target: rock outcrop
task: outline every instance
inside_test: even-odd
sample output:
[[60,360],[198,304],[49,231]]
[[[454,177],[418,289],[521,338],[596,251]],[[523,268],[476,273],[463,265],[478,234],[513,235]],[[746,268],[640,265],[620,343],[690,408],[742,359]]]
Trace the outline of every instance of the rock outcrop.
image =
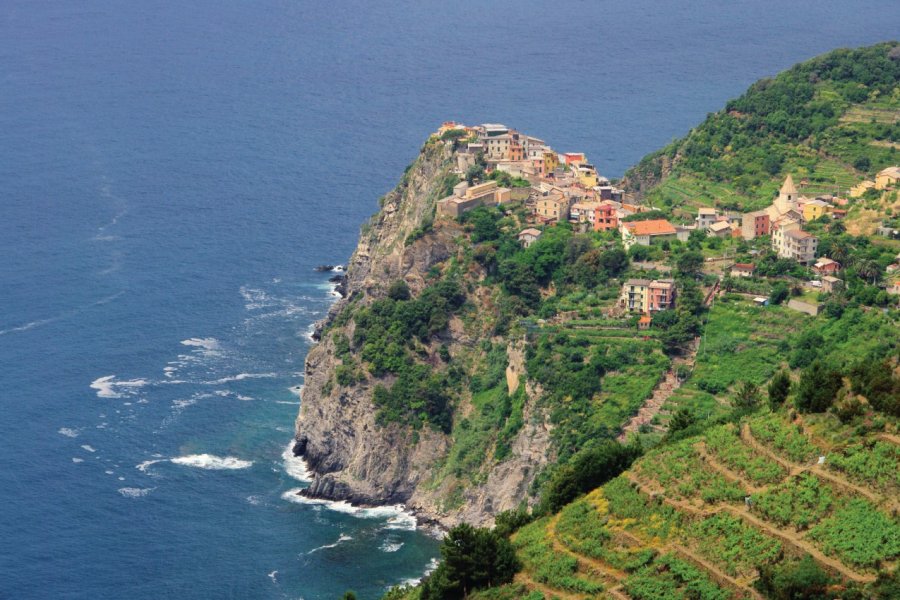
[[[319,342],[307,355],[300,413],[296,425],[295,454],[305,457],[314,478],[304,495],[370,505],[403,503],[423,520],[449,526],[462,521],[478,524],[491,523],[496,513],[533,500],[530,490],[536,474],[552,459],[549,421],[535,409],[531,394],[524,408],[524,425],[510,443],[510,453],[503,461],[490,465],[477,484],[461,484],[459,479],[436,476],[452,444],[452,436],[424,426],[417,431],[399,424],[378,425],[372,397],[376,383],[391,384],[390,378],[376,379],[368,375],[350,387],[335,384],[335,369],[340,363],[330,331],[342,328],[351,340],[354,324],[349,313],[385,295],[386,283],[399,279],[405,280],[415,295],[423,288],[430,269],[463,252],[458,242],[463,231],[457,223],[445,221],[432,228],[435,203],[444,193],[455,163],[452,145],[432,140],[408,169],[397,187],[382,199],[382,209],[362,228],[359,243],[347,266],[342,295],[316,329]],[[455,317],[439,342],[451,349],[472,347],[478,342]],[[509,367],[515,380],[524,379],[521,341]]]

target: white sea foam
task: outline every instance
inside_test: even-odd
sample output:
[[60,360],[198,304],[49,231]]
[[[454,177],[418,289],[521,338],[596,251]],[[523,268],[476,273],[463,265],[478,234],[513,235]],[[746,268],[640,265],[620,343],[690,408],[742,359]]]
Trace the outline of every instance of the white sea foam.
[[155,464],[162,462],[166,462],[166,459],[157,459],[151,460],[144,461],[134,467],[142,472],[146,472],[149,467]]
[[236,375],[224,377],[216,380],[204,382],[207,385],[221,385],[227,383],[249,379],[269,378],[273,378],[278,375],[275,373],[240,373]]
[[298,385],[288,388],[290,392],[298,396],[301,396],[304,388],[304,384],[298,384]]
[[282,493],[282,499],[295,503],[316,506],[321,506],[330,510],[347,514],[360,518],[373,519],[387,519],[388,523],[384,529],[406,529],[411,530],[415,529],[415,519],[402,504],[373,507],[363,507],[355,506],[345,501],[333,501],[306,497],[298,494],[302,488],[295,488]]
[[277,577],[278,570],[274,570],[268,574],[268,576],[273,582],[277,582]]
[[85,461],[81,458],[75,457],[71,458],[72,462],[77,464],[80,463],[84,462]]
[[404,543],[395,541],[390,538],[388,538],[381,544],[379,548],[382,552],[389,553],[395,552],[399,550],[403,547]]
[[172,463],[180,465],[210,470],[233,470],[249,468],[254,462],[228,456],[222,457],[204,453],[205,454],[188,455],[170,459]]
[[439,565],[439,560],[436,558],[432,558],[426,567],[421,577],[417,578],[410,578],[401,580],[399,584],[401,586],[415,586],[421,583],[422,579],[426,577],[436,570]]
[[90,385],[91,388],[97,390],[96,395],[101,398],[120,398],[126,395],[132,395],[136,393],[138,389],[148,384],[148,381],[141,379],[137,379],[121,381],[117,381],[115,375],[108,375],[94,380]]
[[144,488],[128,487],[124,487],[117,490],[121,495],[127,498],[139,498],[145,496],[157,488]]
[[299,406],[301,402],[287,401],[276,401],[274,402],[278,404],[289,405]]
[[173,377],[175,372],[177,371],[177,367],[175,366],[171,366],[171,365],[163,368],[164,375],[169,378]]
[[384,528],[390,530],[403,530],[412,531],[416,530],[417,525],[415,517],[411,514],[402,510],[400,513],[390,517],[387,522]]
[[333,548],[345,541],[349,541],[353,539],[351,536],[340,534],[340,535],[337,541],[331,544],[327,544],[313,549],[307,552],[307,555],[310,555],[318,551],[326,549]]
[[302,482],[308,482],[312,480],[311,475],[305,461],[302,457],[294,456],[293,451],[293,441],[287,445],[282,455],[284,471],[290,476],[295,479]]
[[82,447],[81,448],[88,452],[93,453],[97,451],[91,446],[86,444],[85,444],[80,446]]
[[219,349],[220,345],[218,340],[212,337],[206,338],[191,338],[181,341],[181,344],[187,346],[201,348],[208,351],[214,351]]
[[239,394],[236,396],[238,400],[245,401],[253,401],[254,399],[253,397]]
[[79,429],[70,428],[66,427],[63,427],[58,430],[58,434],[71,438],[76,438],[80,433]]

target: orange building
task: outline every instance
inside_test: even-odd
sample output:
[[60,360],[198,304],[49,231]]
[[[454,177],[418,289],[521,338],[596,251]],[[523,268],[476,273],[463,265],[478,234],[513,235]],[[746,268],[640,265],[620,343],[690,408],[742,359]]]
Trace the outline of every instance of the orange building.
[[610,204],[602,204],[595,208],[594,222],[593,231],[606,231],[618,229],[619,225],[615,207]]

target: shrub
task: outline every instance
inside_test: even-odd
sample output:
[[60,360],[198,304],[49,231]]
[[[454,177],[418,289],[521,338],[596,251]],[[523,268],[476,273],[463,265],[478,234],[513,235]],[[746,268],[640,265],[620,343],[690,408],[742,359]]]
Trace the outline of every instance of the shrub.
[[387,296],[393,300],[401,301],[410,299],[411,295],[409,285],[403,280],[397,280],[392,282],[388,289]]
[[633,446],[626,446],[614,441],[606,441],[597,446],[583,450],[573,456],[570,462],[557,469],[546,486],[541,498],[539,513],[544,514],[556,512],[578,496],[600,486],[621,473],[641,454],[641,448]]
[[830,408],[843,384],[843,378],[839,372],[826,366],[822,362],[817,360],[802,372],[797,391],[796,406],[801,412],[812,413],[825,412]]
[[782,405],[787,398],[791,387],[791,381],[789,373],[785,371],[779,371],[772,379],[767,388],[770,406],[773,410]]
[[440,546],[442,560],[439,566],[423,583],[421,593],[421,600],[447,600],[465,597],[474,590],[510,582],[520,567],[513,548],[509,541],[492,530],[481,528],[475,528],[465,523],[452,528]]

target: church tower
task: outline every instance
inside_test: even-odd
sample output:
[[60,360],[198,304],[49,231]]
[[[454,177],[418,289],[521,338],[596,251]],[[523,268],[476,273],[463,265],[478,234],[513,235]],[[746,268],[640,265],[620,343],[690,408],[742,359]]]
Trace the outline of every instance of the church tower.
[[789,173],[779,191],[778,197],[774,203],[778,209],[779,213],[783,214],[793,209],[797,208],[798,193],[793,181],[792,177]]

